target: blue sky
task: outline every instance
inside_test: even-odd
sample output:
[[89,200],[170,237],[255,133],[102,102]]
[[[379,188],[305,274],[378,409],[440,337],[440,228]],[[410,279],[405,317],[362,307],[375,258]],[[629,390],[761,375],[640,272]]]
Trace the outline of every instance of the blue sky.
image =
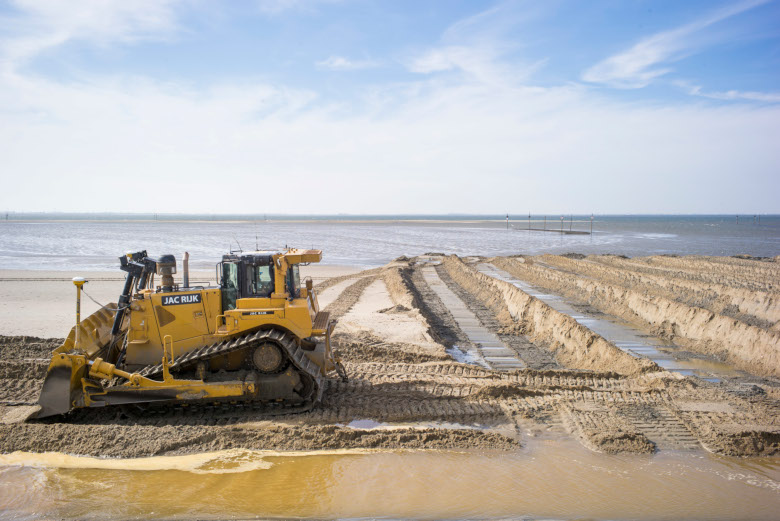
[[481,213],[511,212],[654,213],[767,213],[780,211],[780,1],[553,1],[539,2],[288,0],[231,2],[138,0],[134,1],[0,1],[0,171],[7,189],[0,195],[3,210],[295,213]]

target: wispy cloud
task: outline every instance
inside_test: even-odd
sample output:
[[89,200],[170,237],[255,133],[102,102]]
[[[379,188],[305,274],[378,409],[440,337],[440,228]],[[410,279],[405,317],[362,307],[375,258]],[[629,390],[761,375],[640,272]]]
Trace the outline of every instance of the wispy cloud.
[[260,12],[270,15],[276,15],[287,11],[308,12],[315,11],[318,5],[325,4],[332,4],[339,3],[343,0],[255,0]]
[[460,69],[469,72],[476,73],[488,63],[494,63],[496,59],[495,52],[485,47],[472,47],[452,45],[428,49],[422,53],[413,57],[408,64],[408,69],[412,72],[424,74]]
[[63,2],[56,0],[16,0],[13,4],[16,12],[1,21],[9,29],[0,40],[0,54],[6,72],[10,72],[15,68],[47,50],[74,41],[84,41],[99,45],[105,45],[117,42],[127,43],[142,40],[167,38],[178,29],[176,20],[175,9],[180,0],[141,0],[129,2],[124,0],[87,0]]
[[316,63],[316,66],[321,69],[337,71],[348,71],[366,69],[377,67],[379,63],[373,60],[367,59],[357,60],[335,55],[332,55],[327,58]]
[[711,99],[731,101],[737,100],[754,101],[769,103],[780,103],[780,92],[740,91],[742,90],[714,91],[708,91],[699,86],[683,81],[677,81],[675,84],[685,90],[688,94]]
[[717,23],[768,2],[768,0],[746,0],[715,11],[695,21],[668,31],[660,32],[640,41],[627,50],[609,57],[593,66],[584,72],[582,79],[587,82],[604,84],[619,88],[643,88],[655,79],[672,71],[670,64],[698,51],[702,45],[700,35],[704,30]]
[[529,63],[517,60],[507,60],[506,56],[517,50],[520,45],[506,34],[520,24],[539,16],[539,9],[525,6],[523,10],[517,10],[514,2],[503,2],[491,8],[454,23],[443,32],[439,44],[419,51],[405,60],[406,67],[411,72],[421,74],[430,74],[451,71],[462,72],[467,77],[478,82],[489,83],[496,85],[516,85],[526,80],[540,67],[546,63],[546,59],[535,60]]

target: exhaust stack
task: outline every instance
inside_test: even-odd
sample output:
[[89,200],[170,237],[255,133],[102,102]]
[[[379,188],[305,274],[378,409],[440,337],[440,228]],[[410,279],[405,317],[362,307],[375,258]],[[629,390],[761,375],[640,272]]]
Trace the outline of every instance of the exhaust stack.
[[184,254],[182,266],[183,272],[183,287],[188,288],[189,286],[189,270],[188,266],[189,254],[190,253],[186,252]]

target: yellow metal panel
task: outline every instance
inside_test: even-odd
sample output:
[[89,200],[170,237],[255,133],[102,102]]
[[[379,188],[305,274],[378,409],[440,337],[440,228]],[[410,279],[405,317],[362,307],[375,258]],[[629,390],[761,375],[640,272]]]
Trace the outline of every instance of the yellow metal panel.
[[210,334],[216,333],[215,332],[216,317],[222,312],[221,289],[209,289],[204,291],[203,292],[203,301],[207,325]]
[[238,309],[268,310],[272,309],[284,311],[284,307],[287,299],[273,298],[243,298],[237,300],[236,307]]
[[147,298],[135,300],[131,305],[127,338],[128,340],[125,361],[128,366],[139,366],[159,363],[162,356],[162,345],[158,327],[151,300]]
[[160,308],[160,312],[155,309],[155,314],[166,313],[173,315],[173,320],[164,323],[158,320],[160,336],[170,335],[176,342],[209,334],[209,329],[204,308],[202,291],[185,292],[157,293],[152,295],[151,300],[154,308]]
[[128,328],[128,344],[142,345],[146,344],[161,345],[156,320],[152,311],[151,301],[148,299],[140,299],[132,302],[129,312],[130,318]]
[[322,257],[322,250],[316,250],[290,249],[284,256],[288,264],[313,263],[321,262]]

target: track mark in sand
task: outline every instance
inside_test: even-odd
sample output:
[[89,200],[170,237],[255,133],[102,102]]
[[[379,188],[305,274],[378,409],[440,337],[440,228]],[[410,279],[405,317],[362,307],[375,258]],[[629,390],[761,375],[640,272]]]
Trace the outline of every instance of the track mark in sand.
[[368,269],[351,274],[327,278],[321,282],[315,284],[314,288],[319,292],[321,292],[333,286],[349,280],[354,281],[363,277],[379,275],[385,268],[383,267],[378,267],[376,268]]
[[699,441],[681,421],[667,408],[663,406],[645,406],[641,407],[627,407],[619,410],[619,415],[627,419],[635,427],[654,443],[659,450],[695,450],[701,448]]
[[413,269],[409,278],[410,285],[409,289],[417,301],[419,310],[430,326],[432,336],[441,344],[447,347],[457,346],[469,346],[470,342],[465,334],[459,327],[453,316],[435,292],[430,287],[424,278],[422,272],[419,268]]
[[563,404],[559,409],[562,423],[571,434],[578,438],[584,446],[594,451],[614,454],[623,453],[651,453],[655,451],[657,446],[644,433],[633,428],[631,424],[624,419],[617,416],[614,411],[607,409],[596,404],[577,403],[575,404]]
[[355,282],[356,280],[346,279],[321,291],[317,290],[317,297],[318,303],[321,309],[327,308],[331,303],[335,302],[345,289]]
[[330,312],[331,318],[336,319],[341,317],[347,313],[357,302],[360,298],[364,291],[378,276],[372,275],[361,278],[347,287],[339,296],[337,300],[325,307],[325,311]]
[[472,361],[496,370],[510,370],[526,368],[525,364],[517,358],[516,354],[503,343],[500,339],[481,324],[479,320],[466,305],[445,283],[439,276],[434,266],[426,266],[422,268],[423,277],[427,283],[449,310],[462,331],[466,334],[471,342],[477,346],[476,352],[472,351],[466,353],[472,357]]
[[[502,343],[515,352],[516,356],[529,368],[539,370],[556,369],[561,367],[548,349],[538,346],[529,340],[527,336],[518,332],[512,327],[506,327],[507,323],[499,319],[498,311],[482,301],[478,295],[474,295],[451,276],[450,272],[440,264],[436,269],[439,276],[446,285],[456,294],[477,317],[482,325],[490,331],[495,332]],[[517,324],[512,318],[512,325]]]

